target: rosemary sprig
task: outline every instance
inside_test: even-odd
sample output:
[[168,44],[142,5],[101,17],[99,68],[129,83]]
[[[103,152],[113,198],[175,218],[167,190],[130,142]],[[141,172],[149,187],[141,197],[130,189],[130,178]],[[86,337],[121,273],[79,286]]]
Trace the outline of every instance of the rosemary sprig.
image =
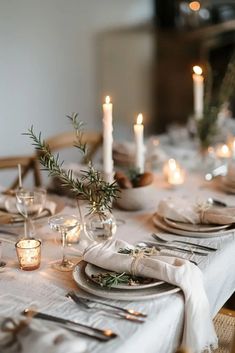
[[155,255],[159,252],[154,247],[136,248],[132,249],[127,247],[125,248],[120,248],[118,251],[118,253],[130,255],[134,256],[139,254],[140,253],[144,253],[145,256],[148,256]]
[[93,280],[102,287],[112,288],[122,284],[125,284],[130,286],[134,286],[142,284],[147,284],[152,282],[156,280],[149,278],[139,277],[128,274],[124,272],[120,274],[119,274],[115,272],[106,272],[104,273],[93,274],[92,277]]
[[205,90],[204,109],[203,119],[198,120],[197,125],[197,130],[199,139],[203,148],[206,148],[212,143],[213,139],[217,132],[217,125],[216,123],[218,114],[222,105],[223,104],[230,99],[235,90],[235,51],[234,51],[227,66],[226,71],[221,83],[220,87],[219,92],[212,92],[213,84],[212,72],[211,68],[209,64],[207,66],[207,78]]
[[74,142],[74,147],[78,148],[85,156],[87,152],[87,144],[82,141],[83,133],[83,128],[84,124],[83,122],[78,120],[78,113],[72,113],[71,117],[70,115],[65,116],[70,120],[70,121],[75,131],[76,136],[76,140]]
[[[80,179],[74,177],[72,170],[67,170],[63,169],[63,165],[64,161],[60,162],[59,159],[59,154],[53,155],[49,147],[43,139],[42,140],[41,131],[38,136],[35,133],[33,126],[23,135],[29,136],[32,141],[33,146],[41,153],[39,158],[40,162],[44,168],[48,172],[50,176],[57,177],[61,180],[63,186],[71,190],[77,198],[88,201],[90,208],[90,212],[95,211],[100,211],[103,209],[111,210],[112,201],[116,199],[119,189],[115,181],[112,183],[108,183],[103,180],[101,173],[94,169],[90,161],[88,165],[88,170],[82,170]],[[72,116],[67,116],[71,122],[75,130],[75,140],[74,145],[84,156],[87,150],[86,143],[81,142],[83,137],[82,130],[83,123],[78,120],[78,116],[75,112]]]
[[129,275],[124,272],[120,274],[113,272],[106,272],[104,273],[100,273],[92,275],[92,279],[101,286],[110,288],[119,284],[128,284],[130,275]]

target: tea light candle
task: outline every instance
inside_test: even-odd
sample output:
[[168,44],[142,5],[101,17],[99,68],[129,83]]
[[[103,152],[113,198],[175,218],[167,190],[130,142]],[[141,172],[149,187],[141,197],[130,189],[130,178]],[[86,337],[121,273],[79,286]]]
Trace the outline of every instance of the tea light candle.
[[112,131],[113,133],[112,118],[112,112],[113,106],[111,102],[110,101],[110,97],[106,95],[105,102],[103,105],[103,170],[106,181],[111,182],[110,178],[112,178],[113,170],[112,148],[113,140]]
[[39,240],[33,239],[23,239],[18,241],[15,245],[19,263],[20,268],[23,270],[30,271],[39,268],[41,259],[41,243]]
[[231,157],[231,152],[229,147],[227,146],[229,145],[224,144],[223,145],[219,145],[216,149],[216,156],[219,158],[227,159]]
[[231,137],[230,141],[228,143],[229,146],[231,151],[231,155],[234,160],[235,156],[235,138],[233,137]]
[[172,158],[168,160],[164,165],[163,170],[163,174],[166,180],[168,180],[169,174],[173,172],[173,171],[177,169],[177,161],[176,163],[175,159]]
[[184,183],[185,179],[185,173],[183,169],[174,159],[169,159],[164,166],[163,171],[164,176],[169,184],[172,185],[179,185]]
[[81,227],[79,224],[78,226],[74,228],[67,233],[66,238],[68,245],[71,244],[78,243],[80,238],[81,228]]
[[144,134],[143,115],[141,114],[140,113],[137,117],[136,125],[135,123],[134,125],[135,145],[136,145],[135,162],[135,166],[139,171],[141,173],[145,172],[144,171]]
[[194,66],[193,69],[193,82],[194,102],[194,108],[195,118],[198,120],[202,118],[203,114],[203,106],[204,86],[204,78],[202,75],[202,70],[200,66]]
[[184,171],[180,168],[179,168],[175,169],[176,170],[170,172],[168,178],[168,183],[171,185],[180,185],[184,183],[185,178]]

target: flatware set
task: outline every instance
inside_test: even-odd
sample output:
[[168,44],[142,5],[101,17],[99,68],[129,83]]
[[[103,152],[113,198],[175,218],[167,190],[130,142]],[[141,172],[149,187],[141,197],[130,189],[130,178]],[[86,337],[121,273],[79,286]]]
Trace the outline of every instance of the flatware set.
[[[147,242],[143,242],[148,246],[146,247],[155,247],[157,250],[166,249],[178,251],[184,253],[193,254],[203,256],[207,256],[208,254],[208,252],[203,251],[195,250],[195,248],[186,248],[183,246],[179,246],[176,244],[166,244],[162,242],[148,241]],[[136,245],[139,245],[144,243],[140,243]]]
[[128,320],[137,322],[142,323],[145,321],[142,319],[147,317],[147,315],[138,311],[132,310],[134,309],[129,309],[114,305],[110,303],[105,302],[94,299],[90,299],[78,296],[73,292],[71,290],[66,296],[72,299],[75,303],[80,304],[81,304],[87,308],[92,308],[88,305],[93,303],[102,305],[116,310],[114,311],[113,309],[110,313],[118,314],[119,316],[120,317]]
[[24,316],[25,315],[29,315],[34,318],[39,319],[45,320],[58,323],[61,326],[66,329],[77,333],[82,334],[101,341],[107,341],[109,340],[117,337],[117,334],[112,331],[113,330],[107,329],[100,329],[90,326],[77,322],[59,317],[58,317],[40,312],[34,310],[29,308],[28,308],[23,311]]
[[[203,250],[209,251],[213,252],[217,250],[216,248],[211,247],[203,245],[196,243],[189,241],[191,242],[180,240],[167,240],[160,236],[159,234],[154,233],[153,232],[152,237],[159,242],[162,242],[163,244],[170,245],[172,244],[174,247],[174,244],[182,244]],[[195,252],[194,250],[193,252]]]

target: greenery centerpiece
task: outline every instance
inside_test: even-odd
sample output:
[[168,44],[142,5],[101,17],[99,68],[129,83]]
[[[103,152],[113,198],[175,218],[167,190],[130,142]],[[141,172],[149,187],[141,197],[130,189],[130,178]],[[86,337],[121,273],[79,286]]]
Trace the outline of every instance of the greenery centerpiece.
[[[109,183],[104,180],[101,173],[95,169],[91,162],[88,163],[88,169],[80,171],[80,177],[74,177],[74,173],[71,169],[67,170],[63,167],[64,161],[60,162],[59,158],[59,154],[54,155],[51,151],[49,146],[42,137],[41,132],[37,135],[32,126],[25,135],[28,135],[33,142],[34,147],[39,151],[39,160],[42,165],[44,170],[48,171],[49,175],[50,176],[59,178],[63,187],[65,187],[72,192],[77,200],[83,200],[87,201],[89,210],[86,221],[86,229],[89,236],[99,240],[109,238],[116,229],[114,219],[111,213],[112,205],[113,200],[117,199],[119,189],[116,181]],[[83,142],[83,122],[79,121],[77,113],[73,113],[71,116],[67,116],[75,131],[75,135],[74,146],[83,156],[87,156],[87,144]],[[94,229],[94,224],[96,224],[99,223],[98,229]],[[79,209],[80,211],[79,202],[78,204]]]
[[232,55],[227,67],[225,74],[223,78],[220,86],[218,90],[215,90],[213,86],[212,70],[209,64],[207,66],[207,75],[205,91],[204,104],[204,110],[203,117],[196,122],[197,126],[197,133],[200,143],[201,149],[206,150],[213,142],[213,140],[218,131],[217,118],[221,108],[224,103],[228,102],[234,92],[235,88],[235,51]]

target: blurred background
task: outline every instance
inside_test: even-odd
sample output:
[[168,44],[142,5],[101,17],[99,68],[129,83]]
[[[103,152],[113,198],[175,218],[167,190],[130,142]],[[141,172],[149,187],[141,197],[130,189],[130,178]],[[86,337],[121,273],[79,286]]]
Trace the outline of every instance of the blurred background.
[[[220,85],[220,79],[226,66],[235,42],[235,1],[221,0],[188,1],[183,0],[52,0],[0,0],[0,119],[1,123],[0,136],[0,155],[7,156],[28,153],[33,150],[29,139],[21,134],[32,125],[46,137],[71,129],[65,115],[75,111],[79,113],[80,119],[84,121],[88,130],[102,130],[102,104],[106,95],[111,95],[114,107],[113,123],[115,140],[133,139],[132,126],[139,112],[143,112],[146,135],[164,132],[172,123],[185,124],[193,109],[192,66],[196,64],[204,65],[207,60],[211,62],[216,85]],[[232,112],[234,103],[230,102]]]

